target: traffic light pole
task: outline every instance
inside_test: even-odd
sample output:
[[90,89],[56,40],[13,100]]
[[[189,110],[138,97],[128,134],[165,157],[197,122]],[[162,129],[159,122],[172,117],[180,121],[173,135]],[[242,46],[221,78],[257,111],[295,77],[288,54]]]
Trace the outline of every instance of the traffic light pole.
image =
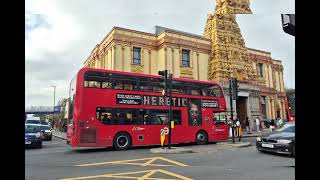
[[169,122],[168,120],[169,126],[169,134],[168,145],[168,149],[171,149],[171,136],[172,132],[171,134],[172,129],[171,127],[172,111],[172,75],[171,73],[167,74],[169,75]]
[[234,127],[232,126],[234,126],[233,117],[233,105],[232,90],[233,87],[232,86],[233,82],[231,78],[229,81],[229,92],[230,102],[231,116],[231,120],[232,136],[232,142],[235,143],[234,131]]

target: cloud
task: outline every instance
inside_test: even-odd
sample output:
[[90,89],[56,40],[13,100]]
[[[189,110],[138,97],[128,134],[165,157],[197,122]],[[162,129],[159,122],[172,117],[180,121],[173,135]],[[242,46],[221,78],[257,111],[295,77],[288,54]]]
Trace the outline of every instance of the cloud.
[[[154,26],[159,25],[178,30],[196,34],[202,35],[206,23],[207,13],[214,12],[215,0],[187,0],[183,1],[177,0],[164,0],[160,1],[152,0],[107,0],[103,1],[99,0],[45,0],[27,0],[25,5],[26,23],[25,55],[26,63],[26,106],[35,105],[52,105],[53,93],[52,83],[57,86],[56,103],[59,98],[68,97],[68,88],[70,81],[75,75],[78,70],[83,66],[83,63],[97,43],[100,43],[113,26],[117,26],[137,30],[154,33]],[[294,38],[282,31],[280,13],[294,13],[294,1],[290,0],[251,0],[251,8],[254,14],[252,15],[241,15],[236,18],[238,22],[243,36],[248,47],[272,52],[271,53],[273,58],[282,60],[285,71],[284,75],[286,86],[290,87],[294,87],[294,60]]]

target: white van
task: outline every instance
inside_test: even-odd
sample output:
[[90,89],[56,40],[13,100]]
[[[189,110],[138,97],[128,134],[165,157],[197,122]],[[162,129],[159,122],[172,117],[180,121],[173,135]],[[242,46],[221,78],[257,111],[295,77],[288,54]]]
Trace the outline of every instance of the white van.
[[27,117],[26,122],[25,120],[25,124],[41,124],[40,117]]

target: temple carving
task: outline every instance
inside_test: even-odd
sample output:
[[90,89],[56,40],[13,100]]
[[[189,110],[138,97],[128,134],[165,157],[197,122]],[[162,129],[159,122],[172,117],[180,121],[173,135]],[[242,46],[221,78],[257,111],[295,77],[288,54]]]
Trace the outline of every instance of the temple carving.
[[216,0],[216,9],[214,13],[209,13],[208,15],[206,24],[204,32],[204,37],[210,39],[212,44],[211,57],[209,64],[208,75],[208,79],[220,82],[220,81],[224,81],[230,78],[236,78],[243,81],[253,81],[257,80],[257,76],[253,69],[253,64],[247,51],[244,40],[241,34],[240,29],[236,21],[236,14],[251,13],[248,0]]

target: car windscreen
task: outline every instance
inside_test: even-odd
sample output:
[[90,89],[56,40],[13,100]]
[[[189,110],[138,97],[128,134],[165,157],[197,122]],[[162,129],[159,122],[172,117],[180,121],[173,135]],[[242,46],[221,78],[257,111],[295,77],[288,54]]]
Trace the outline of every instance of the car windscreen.
[[295,125],[293,124],[287,124],[283,125],[280,129],[275,130],[277,131],[284,132],[290,132],[294,133],[295,131]]
[[50,130],[50,127],[48,126],[41,126],[41,130]]
[[40,124],[40,121],[38,120],[27,120],[27,123],[30,124]]
[[25,125],[25,133],[35,133],[40,132],[40,127],[39,126],[31,125]]

